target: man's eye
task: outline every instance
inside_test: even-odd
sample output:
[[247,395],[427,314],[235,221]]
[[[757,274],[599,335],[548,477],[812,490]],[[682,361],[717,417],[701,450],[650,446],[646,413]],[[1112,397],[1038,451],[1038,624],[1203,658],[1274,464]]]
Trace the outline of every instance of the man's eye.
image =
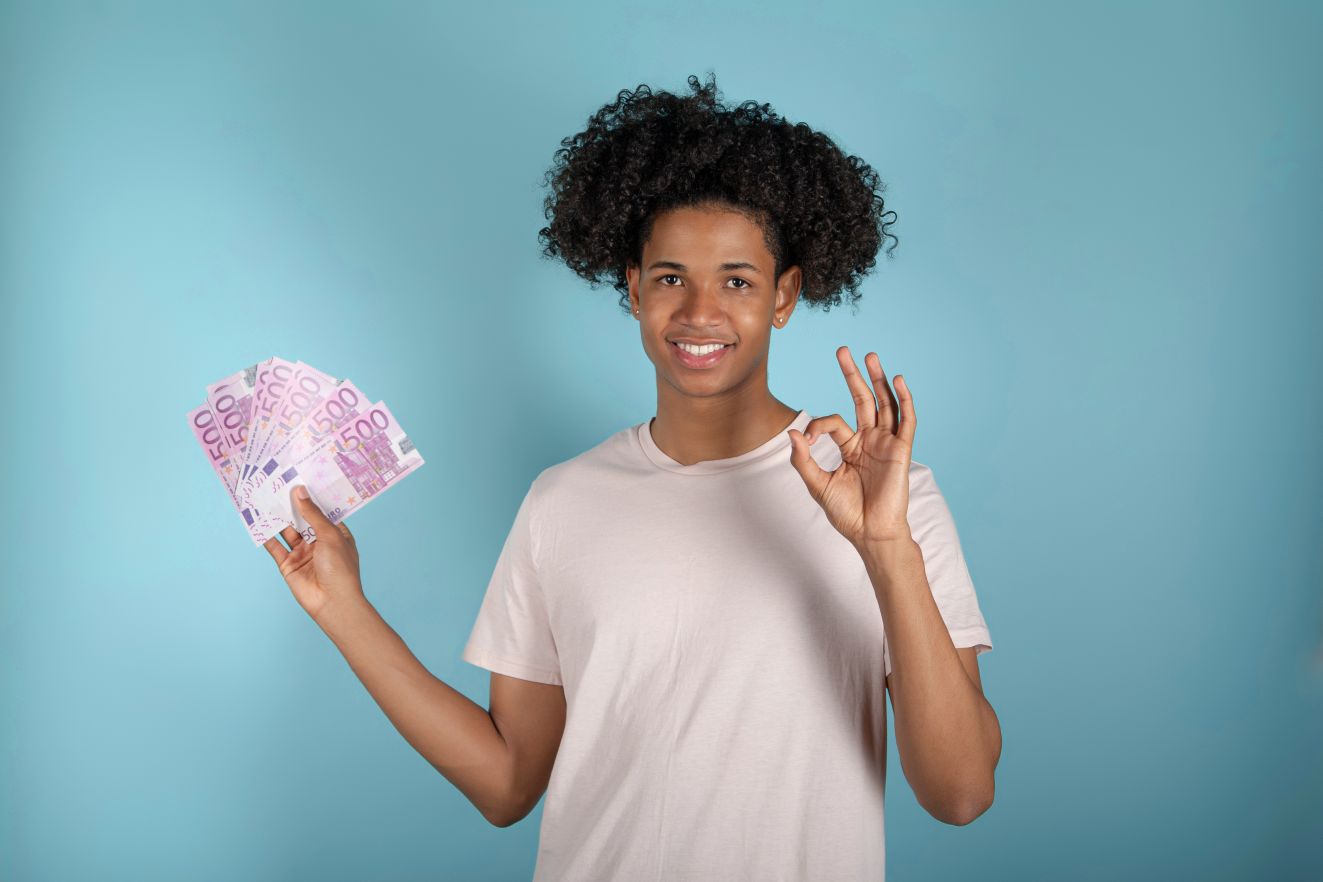
[[[679,276],[674,274],[669,274],[658,277],[658,281],[662,283],[666,286],[672,286],[666,280],[673,279],[679,280]],[[739,282],[738,291],[752,286],[747,281],[741,278],[736,277],[731,279],[732,282]]]

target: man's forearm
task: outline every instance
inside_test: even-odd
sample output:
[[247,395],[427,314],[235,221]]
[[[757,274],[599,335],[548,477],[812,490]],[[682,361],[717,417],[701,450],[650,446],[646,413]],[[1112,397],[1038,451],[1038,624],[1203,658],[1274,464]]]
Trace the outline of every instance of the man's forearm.
[[368,601],[320,616],[318,622],[397,730],[425,759],[464,794],[491,823],[503,825],[510,810],[510,786],[509,751],[489,712],[430,673]]
[[890,688],[895,715],[896,740],[905,774],[920,803],[934,816],[951,823],[965,823],[981,812],[993,801],[993,774],[1000,747],[1000,732],[995,713],[966,671],[954,647],[928,583],[920,547],[911,539],[873,545],[860,549],[885,623],[891,661]]

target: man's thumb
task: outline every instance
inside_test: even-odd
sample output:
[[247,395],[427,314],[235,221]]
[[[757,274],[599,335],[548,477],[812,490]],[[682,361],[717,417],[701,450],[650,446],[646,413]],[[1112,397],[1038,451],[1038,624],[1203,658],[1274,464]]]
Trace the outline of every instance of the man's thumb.
[[819,503],[830,479],[830,473],[821,467],[811,454],[811,445],[802,432],[793,428],[789,430],[791,442],[791,463],[803,479],[812,498]]
[[292,492],[294,504],[299,512],[309,524],[313,526],[320,538],[329,532],[333,532],[333,528],[329,520],[319,507],[312,499],[306,485],[297,485]]

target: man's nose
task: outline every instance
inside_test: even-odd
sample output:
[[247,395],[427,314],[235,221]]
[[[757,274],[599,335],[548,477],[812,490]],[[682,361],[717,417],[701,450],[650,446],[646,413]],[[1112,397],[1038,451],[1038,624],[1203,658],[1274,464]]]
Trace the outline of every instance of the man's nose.
[[719,288],[715,285],[693,284],[687,289],[676,316],[683,323],[699,326],[717,324],[721,323],[723,310]]

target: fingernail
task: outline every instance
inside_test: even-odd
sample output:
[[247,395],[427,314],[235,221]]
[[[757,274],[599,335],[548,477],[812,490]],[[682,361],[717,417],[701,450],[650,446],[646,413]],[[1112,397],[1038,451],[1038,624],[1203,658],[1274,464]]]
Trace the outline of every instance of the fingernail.
[[299,499],[307,499],[309,496],[306,486],[300,485],[294,489],[294,495]]

